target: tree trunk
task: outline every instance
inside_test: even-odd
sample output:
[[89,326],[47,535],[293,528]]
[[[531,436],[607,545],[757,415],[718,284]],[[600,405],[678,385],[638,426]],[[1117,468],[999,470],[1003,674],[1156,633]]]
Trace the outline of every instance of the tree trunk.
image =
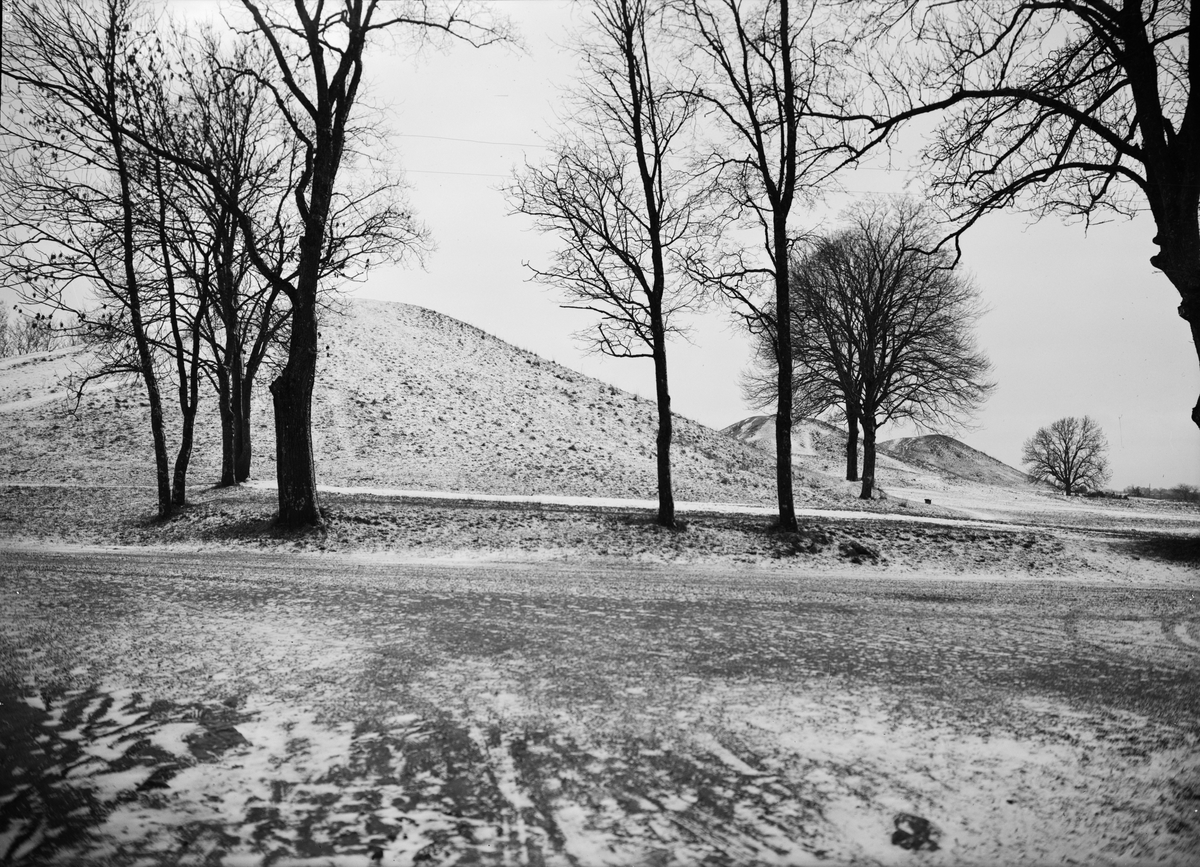
[[[1198,291],[1189,298],[1189,304],[1191,311],[1188,320],[1195,349],[1200,360],[1200,291]],[[1200,395],[1192,410],[1191,417],[1195,425],[1200,429]]]
[[238,428],[236,439],[236,479],[238,483],[247,481],[250,477],[252,458],[251,423],[252,393],[253,380],[249,373],[245,373],[240,378],[240,389],[238,389],[239,407],[236,417]]
[[[1154,218],[1157,231],[1153,240],[1160,252],[1150,257],[1151,265],[1161,270],[1182,297],[1177,313],[1188,323],[1197,356],[1200,361],[1200,159],[1200,133],[1193,119],[1184,124],[1174,142],[1161,137],[1152,142],[1146,142],[1147,200]],[[1134,40],[1139,43],[1133,56],[1144,73],[1131,79],[1136,99],[1141,91],[1138,108],[1147,107],[1149,116],[1159,111],[1154,49],[1139,29],[1140,21],[1136,15],[1128,22],[1136,27]],[[1200,398],[1191,411],[1192,422],[1200,429]],[[1193,79],[1197,71],[1194,52],[1191,61]],[[1197,106],[1189,104],[1189,119]],[[1193,28],[1200,22],[1191,21]]]
[[777,216],[774,222],[774,236],[776,299],[777,394],[776,433],[778,510],[778,530],[785,532],[794,532],[798,530],[794,506],[792,466],[793,360],[792,355],[790,290],[787,271],[788,245],[786,234],[786,216]]
[[183,506],[186,501],[186,477],[193,445],[194,433],[194,424],[197,411],[197,402],[193,401],[190,405],[182,410],[182,427],[181,440],[174,466],[172,501],[175,506]]
[[273,397],[275,424],[279,508],[278,523],[286,527],[318,525],[322,522],[316,486],[311,427],[311,400],[315,380],[318,340],[314,289],[293,301],[292,330],[287,364],[270,387]]
[[217,368],[219,407],[221,427],[222,456],[220,486],[227,487],[235,484],[235,417],[231,402],[231,390],[229,373],[225,365],[221,364]]
[[870,500],[874,492],[876,456],[876,428],[873,417],[865,414],[862,420],[863,440],[863,459],[862,486],[860,499]]
[[[177,456],[174,471],[173,503],[178,507],[186,503],[186,478],[193,446],[195,421],[199,400],[200,360],[200,329],[195,323],[192,332],[191,359],[187,369],[186,388],[181,385],[180,392],[183,421],[180,447]],[[201,306],[206,303],[207,295],[202,292],[199,302]]]
[[[1169,272],[1163,265],[1164,255],[1151,257],[1151,264],[1162,269],[1180,293],[1181,301],[1177,312],[1188,324],[1198,360],[1200,360],[1200,267],[1185,269],[1173,269]],[[1191,411],[1190,417],[1195,425],[1200,429],[1200,396]]]
[[163,419],[162,404],[156,377],[153,371],[151,357],[142,327],[139,313],[135,318],[134,329],[139,332],[136,340],[151,411],[151,425],[156,467],[156,484],[158,496],[158,517],[163,520],[171,516],[173,509],[169,464]]
[[657,522],[660,526],[671,528],[676,526],[672,484],[670,451],[672,439],[672,422],[668,381],[665,336],[661,315],[652,315],[653,349],[658,417],[657,450],[657,468],[659,508]]
[[847,420],[848,430],[846,452],[846,481],[858,481],[858,459],[859,421],[857,415],[847,411]]

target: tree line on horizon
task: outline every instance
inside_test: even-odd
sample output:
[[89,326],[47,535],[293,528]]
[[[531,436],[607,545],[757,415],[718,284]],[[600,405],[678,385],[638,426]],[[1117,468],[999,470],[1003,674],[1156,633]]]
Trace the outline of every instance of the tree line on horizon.
[[[760,363],[751,391],[776,413],[777,529],[796,531],[790,427],[802,414],[831,413],[847,426],[847,477],[855,478],[859,431],[865,445],[862,497],[873,494],[875,429],[892,419],[952,421],[971,412],[988,394],[988,360],[972,341],[978,294],[958,270],[958,239],[986,213],[1009,208],[1091,218],[1149,208],[1158,229],[1152,261],[1176,288],[1200,355],[1200,119],[1193,95],[1192,10],[1184,1],[1114,4],[1097,0],[1047,4],[1017,0],[589,0],[574,46],[581,62],[546,161],[519,169],[505,191],[512,207],[561,241],[553,261],[530,265],[536,278],[564,290],[567,304],[593,313],[592,347],[611,356],[651,358],[655,374],[659,524],[674,526],[667,338],[685,330],[684,313],[719,298],[755,337]],[[0,283],[75,316],[73,327],[99,350],[98,375],[136,374],[149,395],[160,516],[182,504],[200,383],[211,385],[222,411],[223,483],[236,483],[250,472],[249,409],[258,376],[271,376],[281,526],[320,523],[310,413],[322,309],[341,282],[363,276],[374,262],[421,258],[429,240],[378,146],[378,128],[358,104],[367,47],[385,39],[479,46],[517,41],[509,23],[482,3],[295,0],[286,5],[239,0],[237,26],[220,31],[157,18],[138,0],[13,0],[6,11],[0,176]],[[846,213],[838,227],[804,227],[803,214],[845,171],[925,115],[937,123],[922,152],[927,201],[877,200]],[[168,401],[184,423],[172,475],[162,419]],[[86,304],[72,294],[80,283],[91,288]]]

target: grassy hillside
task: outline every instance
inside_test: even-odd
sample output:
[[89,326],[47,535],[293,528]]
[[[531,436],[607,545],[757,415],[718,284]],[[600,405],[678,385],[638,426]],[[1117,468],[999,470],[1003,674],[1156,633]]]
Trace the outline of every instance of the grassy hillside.
[[[450,317],[410,305],[351,300],[321,323],[322,356],[314,399],[315,450],[320,483],[488,493],[594,495],[647,498],[655,496],[655,409],[653,403],[529,353]],[[66,413],[68,385],[89,368],[88,350],[77,348],[5,361],[0,367],[0,479],[37,482],[153,483],[153,461],[144,388],[138,381],[108,381],[87,391],[74,414]],[[774,472],[768,454],[676,415],[675,484],[678,499],[771,504],[774,496]],[[197,429],[191,484],[204,486],[216,480],[219,467],[219,428],[214,397],[206,395]],[[274,448],[267,373],[256,386],[253,477],[274,479]],[[816,506],[828,504],[827,496],[798,478],[797,503]],[[169,404],[172,450],[178,443],[174,410]]]

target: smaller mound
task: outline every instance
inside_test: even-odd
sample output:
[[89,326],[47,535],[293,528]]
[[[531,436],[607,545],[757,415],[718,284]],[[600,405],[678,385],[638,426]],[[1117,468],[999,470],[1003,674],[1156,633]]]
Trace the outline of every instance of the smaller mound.
[[937,434],[916,437],[906,437],[880,442],[877,449],[905,462],[943,474],[979,483],[994,485],[1024,485],[1031,482],[1026,474],[951,437]]
[[[846,447],[846,432],[833,425],[816,419],[803,419],[793,422],[792,437],[793,456],[817,457],[831,459],[843,459]],[[721,433],[747,444],[753,445],[772,453],[775,449],[774,415],[762,415],[748,418],[723,428]]]

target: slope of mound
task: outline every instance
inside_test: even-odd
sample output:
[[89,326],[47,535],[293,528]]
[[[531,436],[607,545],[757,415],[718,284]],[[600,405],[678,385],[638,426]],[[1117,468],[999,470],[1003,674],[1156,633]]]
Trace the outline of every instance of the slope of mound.
[[[318,480],[328,484],[507,494],[551,494],[652,498],[655,494],[655,404],[520,349],[450,317],[414,306],[352,299],[321,323],[322,354],[313,407]],[[153,484],[154,470],[144,386],[137,380],[112,380],[85,393],[76,413],[65,413],[69,382],[89,369],[90,352],[80,348],[11,360],[0,371],[0,480]],[[774,470],[762,452],[676,415],[673,460],[675,492],[678,499],[771,504],[774,496]],[[219,476],[220,435],[215,396],[203,395],[189,477],[193,485],[208,485]],[[274,439],[266,372],[255,386],[253,477],[274,479]],[[163,383],[172,461],[178,442],[178,414],[169,383]],[[799,484],[797,502],[814,506],[827,504],[825,496]]]
[[[793,455],[826,459],[838,459],[845,455],[846,433],[833,425],[816,419],[803,419],[793,423],[792,438]],[[762,448],[773,454],[775,449],[775,435],[774,416],[764,415],[751,417],[722,429],[722,433],[742,442]]]
[[936,472],[984,484],[997,485],[1027,485],[1030,479],[1022,472],[949,436],[933,434],[915,437],[906,437],[880,442],[877,449],[907,463],[930,469]]
[[[656,490],[654,449],[657,426],[655,404],[511,345],[472,326],[420,307],[371,301],[353,301],[340,321],[330,322],[313,414],[319,448],[331,467],[322,475],[339,474],[346,484],[510,494],[558,494],[654,497]],[[730,442],[712,430],[676,414],[673,465],[675,495],[681,499],[770,503],[774,476],[757,451]]]
[[[815,419],[804,419],[794,422],[792,435],[793,465],[799,475],[815,477],[826,483],[841,486],[844,481],[846,453],[846,432],[837,426]],[[877,481],[882,485],[919,485],[935,483],[942,479],[935,468],[917,466],[877,449]],[[775,431],[774,416],[755,416],[721,429],[722,433],[735,439],[763,450],[773,457],[775,453]],[[859,459],[861,468],[862,446],[859,442]]]

